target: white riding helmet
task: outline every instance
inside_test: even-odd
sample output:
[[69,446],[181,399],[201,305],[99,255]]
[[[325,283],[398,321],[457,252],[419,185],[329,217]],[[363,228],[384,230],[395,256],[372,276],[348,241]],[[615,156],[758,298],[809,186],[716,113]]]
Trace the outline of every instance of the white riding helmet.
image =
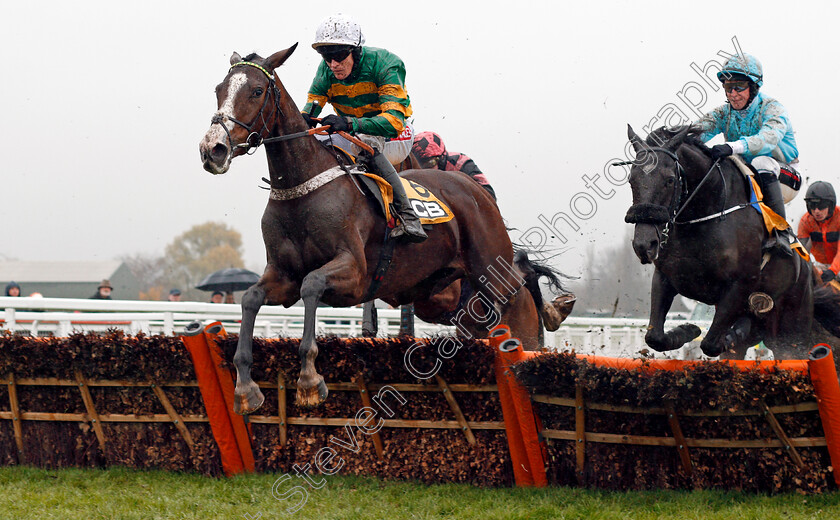
[[365,41],[360,25],[347,16],[340,14],[336,14],[328,17],[321,22],[316,30],[315,41],[312,45],[314,49],[326,45],[346,45],[356,47],[363,45]]

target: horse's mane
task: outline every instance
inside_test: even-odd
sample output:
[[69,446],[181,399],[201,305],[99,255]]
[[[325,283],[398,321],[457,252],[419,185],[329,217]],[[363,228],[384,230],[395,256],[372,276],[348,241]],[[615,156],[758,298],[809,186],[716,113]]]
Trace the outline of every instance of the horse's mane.
[[263,58],[258,54],[254,52],[252,52],[244,57],[243,60],[246,61],[253,61],[262,60]]
[[[699,127],[688,125],[673,127],[660,127],[650,132],[645,141],[648,146],[655,147],[667,147],[671,146],[675,147],[680,144],[686,144],[695,147],[706,155],[710,157],[711,151],[700,138],[701,131]],[[688,132],[679,137],[679,135],[688,128]]]

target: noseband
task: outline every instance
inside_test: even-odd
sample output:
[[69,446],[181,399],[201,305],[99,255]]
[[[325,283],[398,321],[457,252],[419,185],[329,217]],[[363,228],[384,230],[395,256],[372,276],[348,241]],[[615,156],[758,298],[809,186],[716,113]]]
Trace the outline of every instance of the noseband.
[[[262,132],[270,130],[268,122],[265,117],[264,110],[268,104],[269,94],[273,94],[275,111],[274,115],[274,119],[283,114],[280,104],[280,89],[277,87],[274,76],[268,70],[256,63],[245,61],[241,61],[231,66],[230,71],[239,66],[250,66],[256,68],[265,74],[268,79],[268,89],[265,94],[262,106],[258,114],[249,125],[233,117],[224,115],[217,113],[211,119],[211,124],[220,124],[226,133],[229,143],[229,147],[231,151],[235,148],[247,148],[246,153],[253,154],[263,141]],[[225,123],[225,119],[229,120],[245,129],[249,134],[245,142],[237,145],[233,144],[232,137]],[[258,132],[253,130],[259,119],[262,122],[262,126]]]

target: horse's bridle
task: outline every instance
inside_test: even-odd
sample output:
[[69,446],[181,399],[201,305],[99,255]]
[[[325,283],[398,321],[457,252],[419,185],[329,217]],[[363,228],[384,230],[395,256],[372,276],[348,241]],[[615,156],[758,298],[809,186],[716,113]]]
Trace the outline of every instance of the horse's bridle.
[[[644,147],[643,152],[662,152],[674,160],[676,166],[674,192],[669,206],[647,203],[632,204],[625,217],[625,222],[635,224],[651,224],[655,226],[666,224],[661,232],[656,226],[657,233],[661,235],[659,246],[664,247],[667,243],[671,226],[678,224],[691,224],[701,222],[719,217],[723,220],[728,212],[745,207],[750,204],[742,204],[728,210],[723,210],[726,200],[726,180],[720,165],[720,159],[715,160],[710,168],[696,188],[689,194],[683,168],[675,152],[669,149],[658,147]],[[709,178],[715,167],[719,171],[724,187],[721,191],[721,211],[712,215],[689,221],[680,222],[676,220]],[[689,195],[685,202],[681,204],[682,198]],[[628,162],[614,164],[617,165],[628,164]]]
[[[213,116],[211,120],[211,124],[220,124],[226,133],[229,142],[231,154],[234,148],[247,148],[246,153],[253,154],[256,150],[264,141],[262,133],[270,130],[269,123],[265,117],[264,111],[268,103],[271,94],[274,98],[274,120],[283,115],[280,105],[280,90],[277,86],[274,76],[266,69],[259,64],[247,61],[241,61],[231,66],[230,71],[239,66],[250,66],[256,68],[266,75],[268,79],[268,88],[264,96],[263,103],[259,112],[251,123],[247,124],[231,116],[225,116],[218,113]],[[225,124],[225,118],[245,129],[249,134],[244,143],[234,145],[232,139],[230,132]],[[262,126],[258,132],[253,130],[259,119],[262,123]]]
[[655,226],[665,224],[660,242],[663,246],[667,241],[670,226],[675,222],[676,216],[684,206],[679,206],[683,196],[687,195],[687,186],[684,179],[683,168],[676,154],[669,149],[658,147],[645,147],[642,151],[651,153],[662,152],[674,160],[676,167],[674,189],[669,206],[650,203],[641,203],[633,204],[629,209],[625,217],[625,222],[635,224],[651,224]]
[[[264,95],[264,101],[259,113],[250,124],[246,124],[233,117],[227,116],[230,121],[246,129],[249,133],[246,142],[234,145],[229,131],[224,122],[225,116],[217,113],[211,118],[211,124],[220,124],[226,133],[229,143],[230,153],[236,148],[247,148],[246,153],[252,154],[263,144],[285,141],[318,134],[329,134],[321,128],[315,128],[305,131],[273,137],[263,137],[262,133],[270,129],[268,122],[263,114],[268,102],[269,92]],[[273,74],[259,64],[246,61],[241,61],[231,66],[230,70],[238,66],[250,66],[256,68],[265,74],[269,81],[268,88],[274,96],[274,119],[285,117],[280,105],[280,90],[277,85]],[[337,132],[341,135],[372,155],[374,151],[368,144],[345,132]],[[259,132],[253,131],[258,119],[262,121],[262,127]]]

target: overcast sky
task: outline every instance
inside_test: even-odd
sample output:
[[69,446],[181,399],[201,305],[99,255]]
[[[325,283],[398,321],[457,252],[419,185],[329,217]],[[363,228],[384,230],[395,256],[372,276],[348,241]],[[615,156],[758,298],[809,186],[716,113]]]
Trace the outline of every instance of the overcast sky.
[[[622,221],[631,199],[620,168],[609,181],[602,170],[609,159],[624,156],[627,122],[639,132],[670,103],[692,119],[697,117],[681,97],[707,111],[725,100],[691,68],[723,59],[718,52],[733,53],[735,37],[743,51],[758,56],[765,68],[764,92],[780,100],[790,112],[805,169],[811,178],[838,182],[836,120],[840,32],[835,27],[840,8],[829,3],[751,2],[538,2],[294,2],[146,1],[132,3],[79,0],[72,2],[14,2],[4,7],[0,46],[6,55],[0,110],[2,117],[2,260],[103,260],[137,253],[161,255],[166,244],[191,226],[211,220],[224,221],[243,234],[246,266],[261,272],[265,261],[259,222],[268,195],[257,187],[267,171],[264,152],[236,159],[227,175],[213,176],[202,169],[197,147],[216,108],[214,86],[225,76],[231,52],[270,54],[300,41],[300,47],[279,71],[280,79],[301,107],[319,59],[310,46],[320,19],[340,11],[358,20],[370,46],[387,48],[405,60],[416,129],[439,131],[449,150],[469,154],[493,183],[514,240],[530,241],[536,249],[569,248],[554,264],[572,274],[579,273],[589,244],[600,247],[624,240],[629,226]],[[787,209],[791,221],[804,213],[803,193]],[[562,211],[578,229],[556,217]]]

